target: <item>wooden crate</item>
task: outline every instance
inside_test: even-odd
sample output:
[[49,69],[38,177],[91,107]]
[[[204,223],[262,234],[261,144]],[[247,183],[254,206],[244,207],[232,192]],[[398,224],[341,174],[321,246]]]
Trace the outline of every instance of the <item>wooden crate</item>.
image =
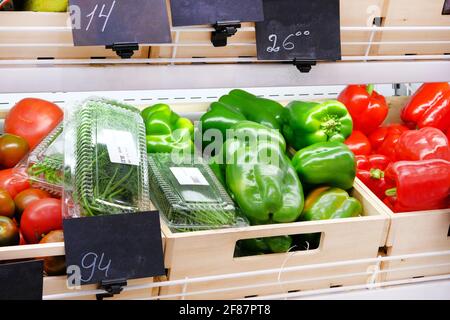
[[[341,26],[349,27],[362,27],[371,26],[374,17],[382,17],[382,26],[450,26],[450,16],[442,14],[443,0],[341,0]],[[0,49],[0,59],[26,59],[49,58],[73,59],[78,58],[89,59],[93,57],[117,58],[115,53],[100,46],[90,47],[74,47],[72,35],[70,30],[56,32],[47,31],[35,32],[26,31],[16,32],[0,32],[0,45],[9,45]],[[196,32],[190,31],[177,32],[173,29],[172,38],[177,47],[164,45],[151,47],[143,45],[133,58],[209,58],[256,57],[255,32],[251,29],[246,31],[245,27],[253,27],[255,23],[244,23],[243,28],[234,36],[229,39],[229,46],[214,48],[210,41],[211,31]],[[373,39],[375,43],[370,47],[369,55],[440,54],[450,53],[450,32],[440,31],[414,32],[396,31],[376,33]],[[68,13],[0,12],[0,27],[63,27],[70,26]],[[342,45],[342,55],[347,56],[361,56],[365,55],[371,35],[371,31],[343,31],[341,35]],[[402,44],[397,41],[448,41],[446,42]]]
[[[166,238],[165,257],[165,264],[168,271],[168,279],[173,280],[253,271],[357,259],[376,258],[380,247],[385,245],[389,222],[387,216],[377,210],[365,191],[356,186],[351,193],[361,201],[364,207],[364,216],[353,218],[256,226],[228,229],[180,233],[173,233],[166,226],[162,226]],[[368,281],[369,274],[347,277],[342,277],[343,274],[367,272],[373,265],[365,264],[335,267],[313,270],[306,270],[280,274],[276,273],[242,278],[210,281],[182,286],[162,287],[159,294],[163,297],[183,292],[188,293],[187,299],[228,299],[280,293],[291,291],[326,288],[346,285],[363,284]],[[284,235],[292,235],[322,232],[321,242],[318,248],[313,250],[243,257],[234,257],[236,242],[243,239]],[[194,293],[206,290],[223,289],[247,285],[260,286],[254,288],[236,289],[214,293]],[[288,284],[280,285],[279,281],[292,281]],[[333,276],[339,276],[336,278],[324,279]],[[301,280],[309,280],[302,282],[291,282]],[[267,283],[273,285],[261,286]],[[315,280],[308,279],[319,278]]]
[[[357,180],[356,184],[365,191],[372,199],[372,203],[377,206],[379,211],[385,212],[390,218],[390,226],[386,244],[386,252],[387,256],[391,256],[450,250],[450,209],[398,213],[394,213],[364,185],[361,181]],[[450,265],[426,268],[423,266],[438,264],[450,264],[450,256],[446,255],[447,256],[407,259],[383,263],[382,270],[387,271],[392,269],[392,272],[386,272],[384,279],[386,281],[412,278],[435,275],[450,274]],[[400,115],[401,109],[409,99],[408,97],[389,97],[388,100],[390,107],[390,111],[385,123],[395,123],[401,122]],[[399,271],[394,271],[394,269],[405,268],[414,268],[422,266],[424,268]]]

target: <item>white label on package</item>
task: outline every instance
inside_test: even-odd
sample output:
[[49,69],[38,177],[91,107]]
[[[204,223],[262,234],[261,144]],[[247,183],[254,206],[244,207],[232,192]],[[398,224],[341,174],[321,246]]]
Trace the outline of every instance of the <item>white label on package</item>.
[[115,130],[107,129],[102,130],[103,137],[106,143],[111,163],[115,163],[132,165],[139,166],[139,156],[135,140],[134,141],[133,136],[130,132],[124,131]]
[[170,169],[173,174],[181,186],[182,185],[201,185],[208,186],[209,184],[208,182],[199,169],[194,167],[171,167]]

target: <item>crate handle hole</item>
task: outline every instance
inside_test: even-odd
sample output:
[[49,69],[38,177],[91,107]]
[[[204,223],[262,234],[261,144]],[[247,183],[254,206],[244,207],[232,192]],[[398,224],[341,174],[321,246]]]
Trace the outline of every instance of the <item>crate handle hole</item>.
[[286,236],[277,236],[249,239],[238,240],[236,243],[234,253],[234,258],[253,256],[264,254],[273,254],[289,252],[310,252],[319,249],[321,244],[323,241],[323,233],[317,231],[316,233],[300,234]]

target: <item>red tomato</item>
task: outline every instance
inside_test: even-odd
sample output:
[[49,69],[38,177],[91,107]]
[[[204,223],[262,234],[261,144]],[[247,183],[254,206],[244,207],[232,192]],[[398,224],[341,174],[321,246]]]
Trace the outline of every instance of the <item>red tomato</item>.
[[38,189],[31,188],[20,192],[21,193],[17,194],[14,200],[16,207],[17,212],[20,214],[31,204],[36,201],[40,199],[51,198],[50,194],[48,192]]
[[355,155],[369,155],[371,152],[371,144],[369,140],[366,135],[362,132],[357,130],[354,130],[350,136],[349,136],[345,142],[345,143]]
[[21,137],[14,135],[10,134],[6,134],[0,137],[0,166],[7,168],[12,168],[28,153],[29,149],[27,141]]
[[8,217],[0,216],[0,247],[7,246],[14,246],[19,244],[20,240],[19,230],[15,222],[9,218]]
[[0,189],[0,216],[5,216],[11,218],[14,216],[15,208],[14,202],[8,192],[4,189]]
[[56,127],[63,118],[63,111],[55,104],[44,100],[32,98],[27,98],[18,102],[9,112],[5,119],[4,129],[5,133],[9,133],[17,135],[24,138],[28,143],[31,150],[47,135]]
[[62,207],[61,200],[52,198],[48,198],[44,199],[41,199],[34,202],[26,208],[22,215],[20,229],[27,243],[32,244],[36,244],[50,231],[62,229]]
[[25,245],[27,244],[24,238],[23,237],[22,232],[19,231],[20,238],[19,245]]
[[6,189],[12,198],[13,198],[20,192],[26,189],[31,188],[27,178],[26,173],[18,169],[7,169],[5,170],[0,170],[0,188]]

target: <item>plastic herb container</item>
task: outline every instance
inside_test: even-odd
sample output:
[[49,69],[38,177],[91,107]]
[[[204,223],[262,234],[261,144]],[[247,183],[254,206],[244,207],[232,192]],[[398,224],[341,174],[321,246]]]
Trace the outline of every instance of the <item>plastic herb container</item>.
[[64,127],[65,137],[64,211],[65,217],[79,217],[148,211],[150,207],[149,196],[147,155],[145,137],[145,127],[138,109],[132,106],[110,100],[99,98],[91,98],[72,109],[66,110]]
[[166,153],[148,154],[150,191],[151,200],[160,212],[162,219],[172,231],[183,232],[242,226],[248,225],[246,220],[238,215],[236,206],[207,163],[198,156],[186,157],[181,162],[172,160],[172,154]]

